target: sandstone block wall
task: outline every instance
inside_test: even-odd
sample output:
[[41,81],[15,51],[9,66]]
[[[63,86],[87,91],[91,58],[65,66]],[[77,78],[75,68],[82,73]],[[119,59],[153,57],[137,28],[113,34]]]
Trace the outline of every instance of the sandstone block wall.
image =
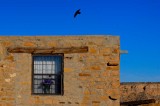
[[120,93],[121,97],[120,101],[123,102],[137,101],[142,100],[154,99],[157,101],[153,104],[143,105],[141,106],[160,106],[160,83],[158,82],[138,83],[139,82],[135,83],[121,83],[120,89]]
[[[1,36],[0,39],[0,106],[119,106],[120,98],[120,93],[119,89],[120,85],[119,76],[119,60],[120,50],[119,37],[115,36],[11,36],[13,37],[5,36]],[[39,48],[39,47],[48,48],[52,47],[63,48],[80,47],[83,46],[87,46],[89,50],[85,53],[64,53],[64,95],[51,95],[47,96],[41,95],[32,95],[32,79],[32,53],[11,53],[7,51],[7,48],[12,47],[25,47],[30,48],[34,47]],[[112,100],[107,97],[110,96],[118,100]]]

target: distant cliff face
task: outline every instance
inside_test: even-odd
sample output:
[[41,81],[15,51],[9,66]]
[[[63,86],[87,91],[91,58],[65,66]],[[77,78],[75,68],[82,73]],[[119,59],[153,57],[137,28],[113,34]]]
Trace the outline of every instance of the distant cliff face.
[[156,82],[154,83],[151,82],[147,83],[121,83],[120,90],[120,94],[121,96],[120,101],[122,102],[137,101],[144,100],[155,99],[156,101],[156,103],[160,104],[160,82]]

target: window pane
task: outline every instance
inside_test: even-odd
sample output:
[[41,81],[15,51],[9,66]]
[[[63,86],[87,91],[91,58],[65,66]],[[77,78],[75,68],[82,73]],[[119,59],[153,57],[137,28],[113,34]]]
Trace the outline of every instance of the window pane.
[[61,79],[62,69],[62,56],[34,56],[33,59],[34,62],[33,63],[34,74],[33,77],[33,92],[39,94],[39,93],[42,94],[54,94],[56,93],[61,94],[61,86],[62,82],[61,84],[62,77]]

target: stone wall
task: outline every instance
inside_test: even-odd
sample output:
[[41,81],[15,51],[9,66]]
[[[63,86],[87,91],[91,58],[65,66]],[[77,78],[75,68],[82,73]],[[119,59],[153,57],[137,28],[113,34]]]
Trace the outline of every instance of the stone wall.
[[120,88],[120,93],[121,97],[120,101],[123,102],[137,101],[144,100],[155,99],[155,103],[147,105],[141,105],[144,106],[160,106],[160,83],[158,82],[150,82],[142,83],[138,82],[140,83],[121,83]]
[[[120,93],[119,88],[120,84],[119,79],[119,60],[120,50],[119,37],[115,36],[44,36],[16,36],[12,37],[8,36],[1,36],[0,39],[0,106],[61,106],[119,106],[120,98]],[[13,47],[40,48],[64,48],[81,47],[83,46],[87,46],[89,50],[85,53],[64,53],[64,95],[52,95],[48,96],[44,95],[33,95],[31,91],[32,89],[32,53],[11,53],[7,51],[7,48]],[[116,99],[117,100],[113,100],[109,99],[109,96]]]

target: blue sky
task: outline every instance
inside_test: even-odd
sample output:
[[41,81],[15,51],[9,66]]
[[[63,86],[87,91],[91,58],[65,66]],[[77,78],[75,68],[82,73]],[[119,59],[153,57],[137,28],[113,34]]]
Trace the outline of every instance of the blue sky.
[[[0,35],[71,35],[102,34],[119,35],[121,42],[121,49],[130,51],[128,54],[121,54],[121,65],[120,76],[121,80],[126,82],[131,81],[156,81],[154,82],[160,81],[160,25],[160,0],[0,0]],[[74,20],[73,16],[74,12],[78,9],[81,9],[82,14],[78,15]]]

